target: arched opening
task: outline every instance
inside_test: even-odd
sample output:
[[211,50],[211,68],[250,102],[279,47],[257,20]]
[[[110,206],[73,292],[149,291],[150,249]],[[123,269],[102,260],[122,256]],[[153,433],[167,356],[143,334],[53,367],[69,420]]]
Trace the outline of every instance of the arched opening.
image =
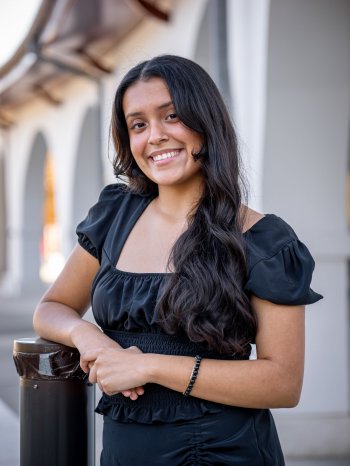
[[22,263],[23,269],[22,280],[22,289],[24,293],[33,291],[34,292],[42,289],[42,283],[39,276],[40,266],[40,245],[42,233],[43,221],[42,214],[43,210],[44,194],[43,183],[45,160],[47,149],[46,143],[42,134],[38,134],[35,139],[31,150],[25,183],[23,213],[23,258]]
[[6,206],[6,197],[5,174],[5,159],[4,154],[0,154],[0,280],[6,271],[7,263],[6,249],[7,235],[7,229]]
[[25,184],[23,207],[23,259],[22,290],[23,294],[34,294],[42,291],[47,286],[44,284],[53,282],[63,265],[63,258],[61,254],[61,234],[56,215],[55,188],[55,176],[52,156],[48,152],[46,141],[40,132],[35,138],[30,155]]
[[96,201],[103,185],[102,166],[100,151],[100,121],[98,108],[90,108],[85,115],[81,128],[74,173],[73,201],[73,225],[74,227],[85,217],[88,210]]

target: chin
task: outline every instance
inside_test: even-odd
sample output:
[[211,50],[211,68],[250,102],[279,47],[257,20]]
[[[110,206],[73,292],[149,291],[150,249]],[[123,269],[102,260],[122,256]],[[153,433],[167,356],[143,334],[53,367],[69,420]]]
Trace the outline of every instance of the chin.
[[160,186],[171,186],[179,184],[183,183],[182,182],[182,180],[176,177],[170,176],[158,176],[150,178],[151,180]]
[[166,187],[170,187],[180,185],[181,183],[181,181],[167,180],[155,180],[155,184],[156,182],[158,186]]

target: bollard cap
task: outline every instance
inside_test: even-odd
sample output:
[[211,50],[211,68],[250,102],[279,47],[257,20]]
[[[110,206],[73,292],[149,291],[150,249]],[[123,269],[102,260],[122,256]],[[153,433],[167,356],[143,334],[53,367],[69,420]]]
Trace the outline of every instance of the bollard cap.
[[14,342],[13,349],[15,352],[34,353],[51,353],[57,351],[64,350],[74,351],[78,352],[78,350],[61,344],[37,337],[33,337],[29,338],[15,339]]
[[34,380],[57,380],[78,379],[83,380],[87,377],[80,367],[80,355],[77,349],[39,338],[32,338],[14,339],[13,359],[18,373],[22,378]]

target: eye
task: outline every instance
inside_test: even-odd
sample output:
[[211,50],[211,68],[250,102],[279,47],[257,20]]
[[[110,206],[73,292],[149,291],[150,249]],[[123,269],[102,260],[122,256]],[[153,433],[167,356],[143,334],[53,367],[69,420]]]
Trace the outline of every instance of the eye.
[[166,120],[168,120],[172,121],[177,120],[179,119],[177,114],[174,112],[171,113],[166,116]]
[[143,122],[135,122],[131,124],[130,129],[133,130],[141,130],[145,125],[145,123]]

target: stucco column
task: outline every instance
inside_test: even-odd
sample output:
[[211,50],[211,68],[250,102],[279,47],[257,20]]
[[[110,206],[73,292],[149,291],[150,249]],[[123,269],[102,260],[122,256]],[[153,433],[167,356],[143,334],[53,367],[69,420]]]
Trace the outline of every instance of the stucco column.
[[233,115],[241,144],[241,150],[250,183],[250,205],[257,210],[262,210],[262,173],[265,127],[266,85],[266,79],[268,43],[268,29],[270,0],[232,0],[227,2],[228,59],[231,93],[233,101],[232,106]]

